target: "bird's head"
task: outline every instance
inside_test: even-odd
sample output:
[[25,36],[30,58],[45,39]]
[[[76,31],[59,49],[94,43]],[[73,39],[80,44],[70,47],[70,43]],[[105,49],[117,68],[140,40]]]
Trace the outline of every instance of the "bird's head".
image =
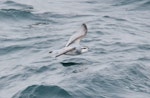
[[89,49],[89,48],[85,46],[81,48],[81,53],[87,52]]

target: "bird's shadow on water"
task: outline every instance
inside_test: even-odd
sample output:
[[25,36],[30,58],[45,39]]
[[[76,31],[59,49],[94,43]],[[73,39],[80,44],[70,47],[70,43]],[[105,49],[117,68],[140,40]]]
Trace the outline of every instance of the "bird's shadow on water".
[[[69,68],[69,71],[66,71],[67,74],[70,73],[68,74],[73,73],[77,73],[85,71],[87,68],[88,70],[88,67],[84,65],[87,65],[87,63],[79,61],[76,62],[70,61],[66,62],[60,62],[62,66],[66,67],[67,69],[64,70],[68,70]],[[78,62],[78,63],[77,64],[77,62]]]
[[66,67],[78,65],[82,65],[83,63],[70,62],[59,62],[65,67]]
[[60,62],[61,65],[65,67],[75,66],[88,64],[91,63],[87,60],[82,58],[69,58],[71,59],[66,59]]

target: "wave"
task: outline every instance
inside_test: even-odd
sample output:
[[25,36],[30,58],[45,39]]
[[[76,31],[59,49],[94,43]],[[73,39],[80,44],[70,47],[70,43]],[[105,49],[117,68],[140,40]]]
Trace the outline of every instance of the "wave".
[[[85,15],[71,14],[62,14],[58,13],[48,12],[39,13],[34,11],[34,7],[30,5],[21,4],[13,1],[7,1],[5,2],[0,2],[0,5],[4,5],[0,8],[0,20],[4,20],[5,18],[5,20],[9,19],[14,20],[20,20],[18,19],[22,20],[27,19],[33,20],[44,21],[46,23],[48,22],[57,23],[56,20],[56,18],[71,18],[84,17],[89,15]],[[42,23],[36,23],[38,24],[34,24],[37,25]],[[54,20],[56,21],[53,21]]]
[[133,10],[150,10],[150,1],[147,1],[142,3]]
[[112,5],[118,7],[123,7],[123,5],[125,9],[130,11],[139,10],[150,10],[150,1],[148,0],[121,0],[118,2],[114,1]]
[[113,6],[120,6],[132,4],[142,1],[140,0],[119,0],[119,2],[115,2],[117,3]]
[[149,52],[150,48],[150,44],[140,44],[142,45],[138,45],[137,48],[143,50],[148,50]]
[[[149,83],[147,82],[150,78],[149,75],[149,68],[147,66],[140,64],[132,64],[132,65],[121,67],[119,66],[121,65],[117,65],[113,66],[113,71],[114,69],[113,75],[114,73],[113,77],[109,77],[108,75],[108,79],[105,80],[105,82],[107,82],[113,86],[115,86],[122,88],[131,90],[136,91],[147,93],[149,93],[149,88],[148,90],[147,85],[149,85]],[[119,72],[114,72],[117,70]],[[110,88],[109,85],[108,88]],[[148,69],[146,69],[147,67]],[[115,87],[111,87],[113,88]],[[120,74],[122,75],[119,75]]]
[[34,10],[33,6],[24,4],[22,4],[12,1],[6,1],[4,2],[0,2],[0,6],[1,4],[2,6],[0,9],[0,20],[9,20],[7,19],[12,20],[16,20],[14,21],[19,20],[27,19],[34,20],[41,20],[41,16],[40,18],[37,14],[32,13],[35,12],[32,10]]
[[0,50],[0,55],[3,55],[15,52],[17,52],[26,48],[30,48],[30,46],[23,46],[15,45],[11,45],[13,46],[1,47]]
[[72,98],[72,97],[67,91],[63,89],[58,86],[53,86],[39,85],[32,85],[30,86],[29,86],[22,91],[19,92],[15,94],[12,98]]
[[[119,65],[115,65],[111,64],[114,65],[110,67],[103,70],[101,70],[96,73],[94,73],[87,75],[86,79],[82,80],[81,78],[80,83],[80,84],[84,84],[84,87],[77,86],[80,87],[80,90],[78,90],[72,92],[86,91],[84,92],[78,93],[78,95],[77,95],[74,93],[76,97],[74,98],[86,98],[89,96],[92,96],[88,98],[130,98],[130,96],[126,97],[122,97],[131,93],[131,91],[134,96],[132,97],[135,98],[136,92],[141,92],[144,94],[149,94],[150,92],[150,83],[148,82],[150,78],[150,72],[148,67],[144,65],[140,64],[125,65],[123,67]],[[139,97],[142,98],[150,98],[148,97]],[[114,96],[115,94],[115,97],[108,97],[109,96]],[[143,96],[145,95],[140,94]],[[88,94],[86,93],[87,91],[88,93]],[[103,97],[106,96],[108,96],[107,97]],[[90,77],[90,82],[89,80]],[[109,91],[109,95],[108,93]],[[85,97],[86,95],[87,97]],[[124,94],[126,95],[123,95]]]
[[17,3],[13,1],[7,1],[3,2],[0,2],[0,4],[2,7],[0,9],[0,20],[5,19],[12,19],[27,18],[32,17],[33,19],[34,16],[31,12],[33,8],[32,6],[23,4]]
[[10,8],[16,8],[29,10],[34,8],[32,7],[34,6],[28,5],[17,3],[13,1],[6,1],[2,3],[4,5],[9,7]]
[[0,12],[0,17],[1,21],[3,19],[14,19],[15,20],[24,18],[25,19],[33,19],[37,16],[33,16],[35,15],[33,14],[29,11],[22,10],[14,9],[1,9]]

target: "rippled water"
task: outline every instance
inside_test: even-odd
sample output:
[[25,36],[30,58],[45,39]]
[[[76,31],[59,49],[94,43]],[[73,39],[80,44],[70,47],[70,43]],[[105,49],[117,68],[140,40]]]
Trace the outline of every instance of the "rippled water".
[[[53,1],[47,0],[12,0],[14,1],[1,0],[0,3],[0,98],[150,98],[150,0],[77,0],[57,0]],[[88,31],[87,37],[83,39],[82,44],[90,48],[90,52],[76,56],[62,56],[56,59],[52,58],[48,52],[54,49],[58,49],[64,46],[67,41],[74,31],[78,29],[82,23],[87,23]]]

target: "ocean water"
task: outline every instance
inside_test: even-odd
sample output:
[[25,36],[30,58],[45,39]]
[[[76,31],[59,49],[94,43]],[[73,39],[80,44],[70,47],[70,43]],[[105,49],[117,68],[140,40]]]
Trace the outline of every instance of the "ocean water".
[[[0,98],[150,98],[150,0],[52,0],[1,0],[0,3]],[[89,47],[89,52],[76,56],[62,56],[58,58],[52,58],[48,52],[51,50],[62,48],[66,43],[70,36],[79,28],[82,23],[86,23],[88,28],[88,35],[82,40],[81,44]]]

